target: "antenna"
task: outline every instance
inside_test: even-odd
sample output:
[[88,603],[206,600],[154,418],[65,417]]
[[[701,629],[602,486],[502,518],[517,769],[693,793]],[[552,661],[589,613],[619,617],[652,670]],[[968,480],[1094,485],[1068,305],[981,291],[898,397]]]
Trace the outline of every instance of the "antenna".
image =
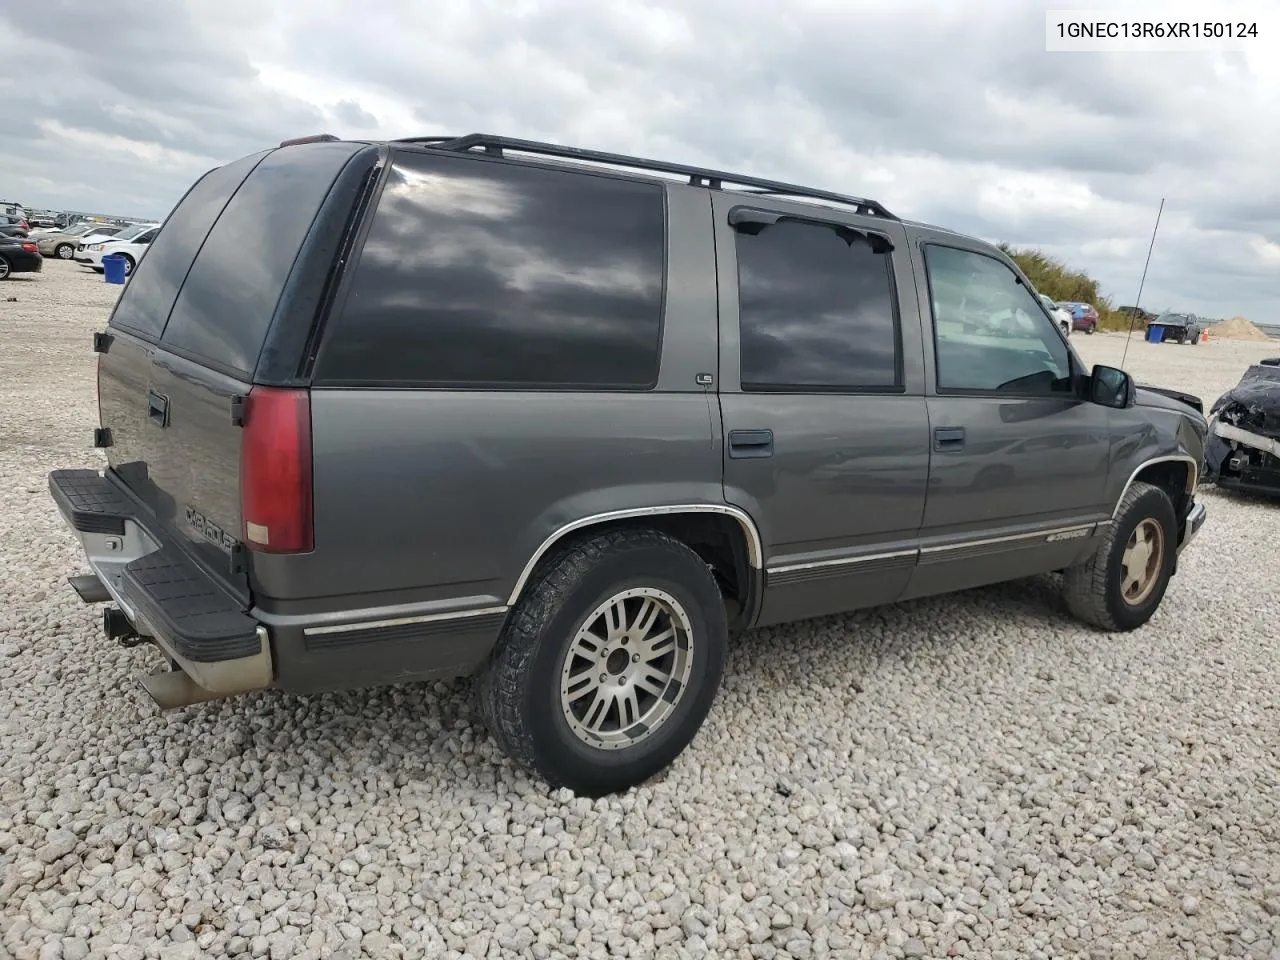
[[1125,345],[1119,368],[1123,369],[1135,321],[1137,320],[1140,307],[1142,291],[1144,286],[1161,217],[1165,200],[1161,198],[1160,204],[1146,260],[1144,267],[1137,297],[1134,306],[1134,313],[1130,319]]

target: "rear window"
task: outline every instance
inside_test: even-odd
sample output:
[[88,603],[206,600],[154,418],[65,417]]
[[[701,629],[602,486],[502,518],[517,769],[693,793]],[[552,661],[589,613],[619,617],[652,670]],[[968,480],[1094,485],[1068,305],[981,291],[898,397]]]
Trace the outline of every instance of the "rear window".
[[229,199],[257,163],[267,154],[263,151],[207,172],[189,191],[165,222],[162,238],[133,272],[111,320],[111,325],[126,329],[152,340],[159,338],[184,280],[206,236]]
[[656,384],[659,364],[665,257],[665,198],[661,185],[592,174],[492,161],[405,152],[395,160],[351,280],[343,309],[334,319],[317,367],[316,383],[529,389],[646,389]]
[[[166,348],[228,373],[246,377],[252,374],[276,308],[300,248],[339,171],[361,145],[337,142],[278,149],[260,162],[235,193],[204,241],[176,300],[160,343]],[[167,225],[144,263],[168,245]]]
[[163,242],[157,243],[133,272],[111,319],[111,326],[118,326],[151,340],[158,339],[193,261],[214,222],[232,195],[257,163],[266,155],[266,150],[212,170],[200,178],[165,221]]

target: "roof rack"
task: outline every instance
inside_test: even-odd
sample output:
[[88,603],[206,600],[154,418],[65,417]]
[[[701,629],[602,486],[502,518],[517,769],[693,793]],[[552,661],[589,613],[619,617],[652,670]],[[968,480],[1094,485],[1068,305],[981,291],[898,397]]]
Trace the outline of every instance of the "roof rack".
[[698,167],[541,142],[476,133],[452,137],[438,136],[401,138],[393,142],[418,144],[456,152],[467,152],[481,147],[488,154],[502,156],[504,149],[540,156],[576,160],[688,177],[690,185],[720,189],[726,185],[742,187],[753,193],[820,200],[854,207],[859,214],[894,220],[899,219],[877,201],[780,182]]

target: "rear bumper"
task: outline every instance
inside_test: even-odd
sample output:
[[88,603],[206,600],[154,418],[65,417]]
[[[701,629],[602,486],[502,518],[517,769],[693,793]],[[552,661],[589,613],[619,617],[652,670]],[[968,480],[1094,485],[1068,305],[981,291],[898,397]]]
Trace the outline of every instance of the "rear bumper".
[[10,273],[22,273],[41,272],[43,265],[43,258],[37,254],[24,254],[20,256],[9,256]]
[[266,628],[253,619],[180,546],[145,526],[133,501],[112,478],[90,470],[56,470],[49,475],[50,492],[64,518],[79,537],[92,571],[141,636],[152,639],[196,684],[212,694],[227,695],[269,687],[273,679],[271,648]]

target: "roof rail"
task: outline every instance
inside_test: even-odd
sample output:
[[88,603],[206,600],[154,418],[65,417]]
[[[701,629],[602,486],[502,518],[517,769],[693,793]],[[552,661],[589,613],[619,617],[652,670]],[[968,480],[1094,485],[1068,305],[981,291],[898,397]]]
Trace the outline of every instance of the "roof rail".
[[787,183],[740,175],[705,168],[540,142],[476,133],[457,137],[438,136],[401,138],[393,142],[418,144],[456,152],[465,152],[480,148],[489,154],[501,156],[505,149],[540,156],[568,159],[688,177],[691,185],[720,189],[725,185],[744,187],[751,193],[811,199],[852,206],[860,214],[895,220],[899,219],[877,201]]

